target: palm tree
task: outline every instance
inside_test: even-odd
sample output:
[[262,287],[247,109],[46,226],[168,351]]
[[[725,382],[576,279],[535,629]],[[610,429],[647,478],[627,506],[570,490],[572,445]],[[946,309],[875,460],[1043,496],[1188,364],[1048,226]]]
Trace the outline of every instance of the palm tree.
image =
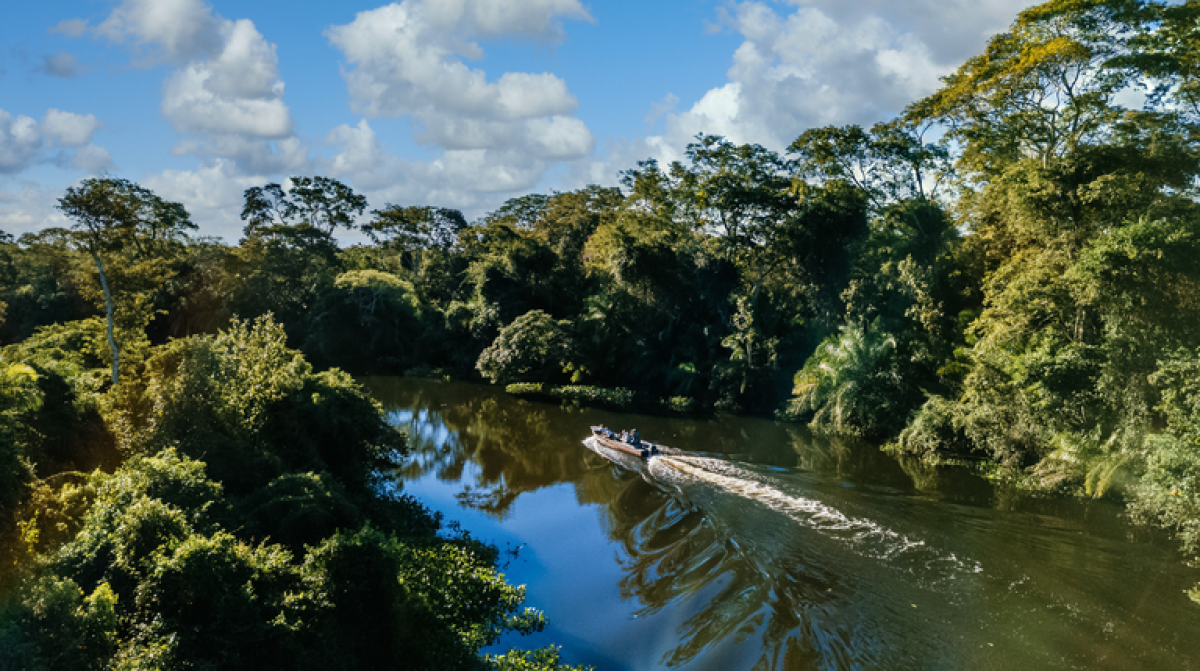
[[840,333],[826,339],[796,376],[794,394],[784,414],[797,418],[811,414],[811,427],[832,432],[874,436],[885,434],[897,419],[902,421],[909,390],[897,367],[896,338],[872,325],[847,324],[840,328]]

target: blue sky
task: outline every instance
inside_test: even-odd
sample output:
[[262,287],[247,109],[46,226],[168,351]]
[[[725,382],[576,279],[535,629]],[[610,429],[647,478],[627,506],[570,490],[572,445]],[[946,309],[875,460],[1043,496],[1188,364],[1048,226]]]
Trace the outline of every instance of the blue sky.
[[808,127],[881,121],[926,93],[1032,2],[1024,0],[752,0],[741,2],[686,0],[583,2],[579,0],[422,0],[310,3],[276,0],[60,0],[11,6],[0,26],[0,230],[17,234],[66,223],[53,206],[66,187],[91,174],[126,177],[186,205],[203,233],[237,241],[243,190],[294,175],[322,174],[340,179],[368,197],[371,206],[425,204],[459,208],[473,218],[518,195],[616,183],[619,173],[643,159],[674,160],[697,132],[714,133],[780,150]]

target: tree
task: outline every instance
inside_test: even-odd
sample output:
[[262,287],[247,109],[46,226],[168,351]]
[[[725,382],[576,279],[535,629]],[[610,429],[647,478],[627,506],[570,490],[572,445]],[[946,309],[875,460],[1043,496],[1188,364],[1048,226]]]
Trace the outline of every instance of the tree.
[[[749,288],[749,301],[740,324],[761,323],[760,300],[765,280],[779,264],[785,262],[787,254],[780,254],[780,243],[788,234],[798,202],[791,192],[791,163],[759,145],[735,145],[718,136],[700,135],[687,147],[688,166],[676,163],[671,166],[672,175],[677,181],[674,191],[685,212],[693,219],[696,230],[712,236],[711,242],[727,261],[736,264]],[[767,361],[758,361],[758,347],[731,347],[731,356],[748,370],[763,368]],[[770,343],[769,337],[744,337],[742,342]],[[739,330],[731,312],[729,328]],[[737,386],[743,391],[747,386],[743,379]]]
[[[113,472],[80,473],[57,493],[44,488],[38,516],[25,522],[30,538],[53,527],[70,539],[36,548],[35,566],[0,613],[0,665],[16,668],[296,668],[427,668],[473,670],[493,667],[482,651],[507,631],[530,633],[544,629],[544,615],[523,607],[524,589],[507,583],[496,567],[499,551],[459,533],[441,534],[440,518],[407,496],[384,492],[377,480],[384,443],[400,449],[378,406],[346,375],[336,372],[314,374],[299,355],[283,346],[282,329],[264,320],[249,326],[237,321],[229,333],[178,340],[160,347],[139,373],[110,393],[114,426],[132,457]],[[34,373],[22,366],[0,370],[0,435],[10,414],[34,411]],[[559,669],[553,653],[513,654],[496,664],[515,669]]]
[[313,309],[312,327],[303,348],[318,365],[331,364],[353,371],[377,372],[382,368],[418,363],[419,343],[425,329],[421,317],[421,308],[410,283],[394,275],[373,270],[348,271],[337,277],[332,287],[322,295]]
[[187,455],[206,458],[210,474],[233,492],[253,491],[285,471],[328,471],[347,483],[357,483],[370,478],[370,469],[386,464],[397,444],[397,435],[384,423],[376,404],[342,371],[335,369],[317,373],[298,351],[287,348],[283,327],[266,316],[250,322],[234,320],[228,329],[216,335],[175,340],[156,349],[145,363],[142,375],[122,391],[114,416],[114,432],[123,450],[133,453],[154,453],[170,446]]
[[993,36],[983,54],[969,60],[945,80],[942,90],[910,107],[906,118],[923,121],[934,120],[949,124],[951,137],[964,143],[961,163],[973,176],[985,178],[1001,164],[1031,157],[1047,168],[1054,158],[1072,154],[1079,146],[1103,141],[1109,129],[1129,112],[1113,102],[1117,95],[1135,81],[1137,71],[1117,59],[1127,53],[1126,41],[1135,29],[1126,16],[1131,3],[1124,0],[1053,0],[1021,12],[1009,31]]
[[541,310],[533,310],[519,317],[501,330],[495,341],[480,356],[476,366],[484,376],[494,382],[505,383],[522,381],[533,382],[545,382],[561,374],[562,366],[567,362],[569,351],[569,339],[562,326]]
[[7,363],[0,359],[0,525],[8,524],[11,513],[22,498],[25,490],[33,478],[33,465],[29,459],[29,450],[21,434],[26,433],[27,417],[42,406],[44,395],[38,387],[38,375],[34,369],[24,364]]
[[887,435],[904,425],[915,399],[919,399],[900,373],[896,365],[896,340],[892,335],[881,331],[876,326],[850,324],[843,327],[840,334],[831,335],[795,376],[794,396],[783,415],[796,418],[811,417],[811,427],[831,432],[876,437]]
[[[929,405],[925,435],[963,435],[997,461],[1016,467],[1037,465],[1044,482],[1090,481],[1096,464],[1113,464],[1133,452],[1150,420],[1154,393],[1146,381],[1159,357],[1178,344],[1182,329],[1165,329],[1146,315],[1190,314],[1189,280],[1172,265],[1188,255],[1196,176],[1200,175],[1199,129],[1176,96],[1185,68],[1186,53],[1167,56],[1164,44],[1191,49],[1178,14],[1157,2],[1051,0],[1022,12],[1008,31],[993,38],[984,53],[964,63],[935,94],[910,106],[905,123],[942,123],[955,147],[959,193],[957,230],[967,233],[949,258],[934,261],[976,279],[981,313],[965,310],[956,315],[969,343],[946,364],[963,380],[951,418],[940,400]],[[1153,90],[1139,109],[1124,104],[1128,90],[1146,85]],[[943,312],[941,322],[948,327],[955,314]],[[915,303],[916,314],[937,314]]]
[[[95,280],[94,263],[90,257],[72,247],[72,232],[59,228],[49,228],[38,232],[22,234],[19,244],[0,245],[0,300],[8,304],[0,329],[0,343],[15,343],[29,337],[38,327],[86,318],[104,310],[104,303],[88,300],[84,295]],[[102,298],[102,291],[97,287],[93,293]],[[80,271],[81,267],[89,269],[86,274]]]
[[791,168],[788,162],[773,152],[758,145],[735,145],[718,136],[700,134],[694,142],[689,144],[686,153],[690,165],[672,164],[672,174],[678,178],[677,197],[688,209],[698,229],[718,236],[714,239],[730,260],[753,267],[757,251],[768,243],[777,225],[795,205],[789,193],[791,182]]
[[383,210],[373,210],[374,219],[362,225],[360,229],[377,244],[385,242],[402,250],[411,251],[431,247],[448,250],[457,242],[459,237],[467,227],[466,219],[460,211],[454,209],[428,206],[413,206],[405,207],[389,204]]
[[821,184],[839,180],[852,184],[867,196],[875,212],[880,212],[890,204],[904,200],[933,201],[938,197],[940,188],[950,173],[949,150],[941,143],[926,143],[924,136],[933,128],[931,123],[898,119],[890,122],[877,124],[869,133],[858,126],[826,127],[807,130],[789,146],[788,153],[795,156],[796,172],[805,179]]
[[484,218],[484,224],[507,224],[519,229],[531,230],[549,204],[551,197],[541,194],[530,194],[507,200],[502,206]]
[[273,182],[262,187],[253,187],[244,191],[245,203],[240,217],[247,222],[244,231],[247,238],[266,238],[299,247],[331,246],[333,232],[339,228],[349,229],[354,227],[355,218],[367,208],[366,198],[354,192],[351,188],[332,178],[317,176],[313,177],[291,177],[284,186]]
[[1130,53],[1115,60],[1139,71],[1149,84],[1151,103],[1174,102],[1178,110],[1193,122],[1200,118],[1200,20],[1200,7],[1194,2],[1173,3],[1153,2],[1132,3],[1125,16],[1139,28],[1129,41]]
[[114,332],[115,301],[103,260],[104,256],[121,252],[130,247],[141,257],[152,255],[161,245],[183,239],[187,230],[197,229],[181,204],[163,200],[147,189],[127,180],[111,178],[87,178],[77,187],[69,187],[57,206],[67,217],[74,220],[72,240],[76,246],[88,253],[95,263],[104,296],[107,318],[107,337],[112,356],[112,381],[115,386],[119,381],[120,352]]

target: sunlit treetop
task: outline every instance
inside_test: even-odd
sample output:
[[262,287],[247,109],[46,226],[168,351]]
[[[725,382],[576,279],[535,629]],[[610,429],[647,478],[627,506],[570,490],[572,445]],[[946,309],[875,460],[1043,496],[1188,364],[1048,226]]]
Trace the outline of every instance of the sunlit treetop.
[[1162,4],[1129,0],[1054,0],[1022,12],[1009,30],[992,38],[983,54],[970,59],[945,80],[942,90],[909,106],[905,116],[912,121],[934,120],[949,126],[951,137],[963,144],[962,164],[970,173],[985,173],[996,166],[1024,158],[1034,158],[1046,165],[1054,158],[1070,154],[1081,145],[1107,142],[1115,124],[1137,114],[1157,115],[1171,112],[1166,109],[1133,110],[1119,103],[1118,96],[1132,93],[1145,84],[1145,72],[1130,58],[1138,41],[1158,26],[1147,20]]

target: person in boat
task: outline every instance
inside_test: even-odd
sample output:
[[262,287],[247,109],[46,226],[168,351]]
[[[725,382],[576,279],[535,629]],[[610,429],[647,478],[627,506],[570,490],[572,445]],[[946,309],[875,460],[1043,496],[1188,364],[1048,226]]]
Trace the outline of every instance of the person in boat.
[[639,447],[641,443],[639,433],[635,427],[630,434],[630,440],[631,444],[635,447]]
[[620,437],[621,442],[625,442],[627,443],[629,439],[628,433],[626,430],[622,430]]

